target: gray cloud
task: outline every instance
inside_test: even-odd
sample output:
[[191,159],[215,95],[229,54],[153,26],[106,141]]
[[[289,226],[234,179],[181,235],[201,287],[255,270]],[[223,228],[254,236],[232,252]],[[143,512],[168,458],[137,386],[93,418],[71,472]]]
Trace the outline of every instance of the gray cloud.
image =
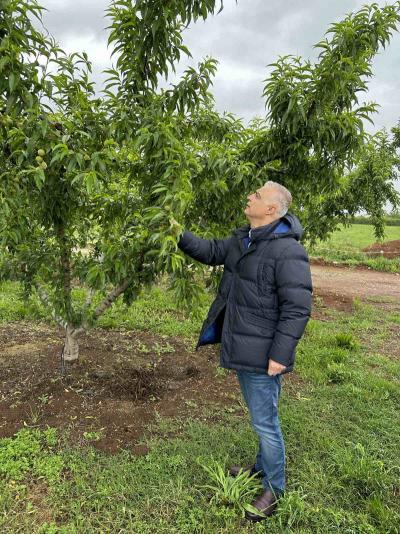
[[[185,33],[185,39],[193,55],[193,60],[184,61],[176,68],[179,75],[188,64],[195,64],[206,56],[212,56],[220,62],[213,87],[217,109],[231,111],[249,121],[253,116],[266,114],[262,95],[265,80],[269,71],[267,65],[273,62],[281,55],[290,54],[299,55],[307,59],[316,60],[317,52],[313,45],[324,38],[324,34],[331,23],[342,19],[346,14],[359,8],[364,3],[360,0],[340,0],[333,2],[318,0],[301,1],[295,0],[241,0],[237,3],[233,0],[225,0],[224,10],[218,15],[192,25]],[[67,51],[86,49],[93,62],[95,79],[100,85],[103,78],[101,71],[110,65],[110,51],[106,48],[107,33],[104,29],[109,23],[104,16],[109,2],[105,0],[42,0],[42,4],[49,10],[44,17],[45,25]],[[371,81],[369,94],[361,95],[361,100],[376,100],[381,106],[379,113],[375,118],[376,127],[391,127],[400,118],[400,103],[396,97],[400,90],[400,38],[396,33],[388,50],[382,52],[374,61],[374,77]],[[173,76],[168,81],[176,81]]]
[[[342,0],[330,3],[319,0],[304,2],[289,0],[283,3],[276,0],[266,2],[262,0],[252,0],[251,2],[227,3],[225,9],[216,17],[195,25],[187,31],[187,40],[194,57],[213,56],[220,62],[213,89],[216,101],[216,105],[219,110],[231,110],[248,120],[256,114],[265,115],[264,100],[261,96],[269,70],[266,65],[274,62],[280,56],[288,54],[297,55],[312,61],[317,60],[318,50],[313,46],[324,38],[324,34],[331,23],[341,20],[345,15],[361,6],[362,2]],[[375,116],[376,127],[390,127],[395,124],[400,116],[400,103],[396,97],[400,90],[400,69],[396,68],[400,59],[400,35],[395,34],[388,49],[380,53],[374,61],[373,68],[375,75],[371,80],[369,92],[359,96],[361,101],[377,101],[381,106],[379,114]],[[243,72],[242,80],[238,85],[237,93],[226,89],[232,86],[228,81],[240,79]],[[376,129],[367,123],[367,128],[371,130]]]
[[65,40],[70,40],[72,36],[80,38],[88,36],[94,36],[99,40],[105,40],[107,34],[104,30],[109,23],[105,16],[105,11],[109,4],[109,0],[39,0],[39,3],[47,9],[43,17],[45,25],[50,31],[61,43]]
[[[237,5],[234,0],[225,0],[224,10],[218,15],[192,25],[184,34],[186,42],[193,55],[193,59],[184,61],[176,68],[178,76],[188,64],[195,65],[206,56],[211,56],[218,60],[219,64],[212,90],[218,111],[231,111],[248,122],[253,116],[265,116],[265,105],[262,95],[265,79],[269,72],[267,65],[275,61],[281,55],[291,54],[315,61],[318,52],[313,46],[322,39],[330,24],[343,19],[345,15],[361,7],[365,3],[361,0],[338,0],[331,2],[320,0],[239,0]],[[100,88],[104,77],[101,71],[110,65],[110,51],[106,48],[107,33],[104,29],[109,23],[104,14],[109,2],[105,0],[42,0],[41,3],[49,10],[44,16],[44,24],[68,52],[86,50],[93,62],[95,80]],[[374,118],[375,126],[365,125],[370,132],[383,127],[390,129],[400,119],[400,100],[397,96],[400,92],[400,35],[395,33],[387,50],[383,50],[375,59],[373,65],[374,75],[369,84],[369,92],[359,96],[361,101],[375,101],[381,106]],[[176,81],[175,77],[170,77],[167,83]],[[381,0],[377,4],[383,5],[388,2]]]

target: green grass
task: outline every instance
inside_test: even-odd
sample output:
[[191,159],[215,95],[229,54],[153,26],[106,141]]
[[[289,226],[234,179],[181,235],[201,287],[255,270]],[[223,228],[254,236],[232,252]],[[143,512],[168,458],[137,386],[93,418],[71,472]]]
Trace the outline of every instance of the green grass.
[[[296,369],[301,379],[299,385],[284,383],[279,407],[287,454],[287,490],[276,515],[263,523],[252,525],[243,521],[243,508],[255,486],[244,484],[242,488],[232,485],[221,473],[231,464],[252,462],[256,448],[256,441],[244,409],[226,410],[211,404],[195,410],[189,419],[158,419],[144,438],[151,452],[138,458],[125,451],[108,456],[90,447],[76,448],[66,434],[57,436],[53,431],[23,430],[12,439],[0,440],[0,531],[10,533],[130,533],[230,534],[255,532],[282,533],[400,533],[400,361],[378,352],[383,339],[389,339],[391,326],[398,325],[398,314],[378,312],[372,305],[358,304],[352,315],[331,311],[329,321],[311,320],[299,346]],[[189,318],[182,321],[165,292],[156,287],[144,301],[136,302],[132,308],[117,307],[103,325],[136,328],[147,328],[196,338],[200,322]],[[8,284],[3,294],[3,318],[9,315],[11,302],[19,304],[13,286]],[[157,320],[150,316],[159,309]],[[216,374],[216,382],[225,378]]]
[[[374,235],[373,227],[371,225],[353,224],[346,228],[342,226],[338,231],[334,232],[330,240],[331,243],[335,246],[342,246],[359,250],[377,241]],[[386,226],[385,231],[385,236],[384,241],[390,241],[400,239],[400,227]]]
[[[172,293],[165,290],[166,285],[164,283],[158,286],[154,286],[129,306],[125,305],[120,297],[111,308],[97,322],[98,327],[109,328],[149,330],[160,334],[171,335],[178,335],[188,338],[200,329],[210,303],[211,296],[205,293],[198,305],[197,317],[187,318],[173,299]],[[20,320],[41,320],[52,321],[49,312],[41,304],[35,296],[30,297],[28,301],[24,303],[21,284],[14,282],[0,282],[0,324]],[[77,289],[73,291],[74,302],[83,304],[85,298],[83,291]]]
[[[376,241],[371,225],[354,224],[347,227],[341,226],[338,230],[333,233],[329,240],[319,243],[314,247],[309,250],[311,256],[326,259],[324,260],[332,262],[334,261],[350,265],[365,265],[375,270],[394,272],[400,272],[400,258],[388,258],[378,257],[370,258],[361,250]],[[385,241],[400,240],[400,227],[394,226],[387,226],[385,229]]]

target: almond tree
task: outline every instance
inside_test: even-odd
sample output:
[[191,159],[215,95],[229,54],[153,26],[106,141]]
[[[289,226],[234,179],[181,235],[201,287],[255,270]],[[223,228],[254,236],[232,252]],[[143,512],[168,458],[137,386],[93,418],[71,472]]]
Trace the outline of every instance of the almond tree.
[[[181,32],[186,23],[214,12],[215,1],[174,2],[169,7],[161,3],[118,1],[112,3],[108,12],[111,21],[109,42],[117,58],[115,69],[108,70],[109,78],[100,97],[96,93],[90,77],[91,65],[86,53],[66,55],[51,38],[32,24],[33,16],[40,21],[42,9],[36,1],[10,0],[1,4],[0,29],[2,56],[0,62],[1,156],[1,206],[0,229],[2,249],[1,274],[22,281],[27,295],[35,291],[66,333],[64,356],[65,360],[76,360],[79,354],[78,337],[102,315],[121,294],[128,304],[162,272],[175,270],[184,261],[176,246],[177,235],[168,220],[172,212],[183,213],[191,199],[190,177],[201,165],[196,153],[198,143],[190,138],[188,123],[210,99],[208,90],[216,62],[207,58],[196,68],[188,68],[179,82],[166,90],[158,90],[158,76],[167,74],[182,53],[190,54],[182,42]],[[82,302],[73,298],[73,287],[85,288],[86,295]],[[187,299],[197,291],[194,286],[185,293]]]
[[[209,90],[217,62],[208,57],[195,68],[189,67],[179,81],[163,91],[158,85],[184,54],[191,56],[182,39],[182,29],[192,22],[216,12],[216,0],[173,0],[166,2],[119,0],[109,4],[109,43],[114,52],[115,66],[107,71],[108,79],[100,96],[96,93],[91,77],[91,64],[85,53],[66,55],[48,35],[31,23],[34,16],[40,21],[42,8],[33,0],[0,0],[0,274],[21,281],[26,294],[37,293],[66,334],[64,356],[67,361],[79,358],[78,338],[121,296],[128,305],[164,273],[169,273],[171,285],[179,302],[194,313],[201,288],[197,278],[205,269],[197,262],[192,263],[176,246],[182,230],[187,228],[204,237],[221,237],[245,222],[243,210],[247,193],[268,179],[276,179],[292,189],[296,202],[294,207],[311,237],[325,237],[338,223],[362,207],[371,210],[375,202],[397,201],[392,187],[392,161],[373,181],[376,187],[371,191],[366,172],[354,172],[371,142],[362,127],[375,108],[375,104],[357,105],[357,94],[366,88],[366,78],[371,75],[371,62],[379,47],[387,45],[399,19],[398,4],[379,9],[374,3],[331,27],[332,38],[318,44],[322,51],[317,64],[290,57],[280,58],[265,85],[268,118],[254,122],[246,128],[230,114],[217,114]],[[215,288],[220,272],[215,268],[211,282]]]

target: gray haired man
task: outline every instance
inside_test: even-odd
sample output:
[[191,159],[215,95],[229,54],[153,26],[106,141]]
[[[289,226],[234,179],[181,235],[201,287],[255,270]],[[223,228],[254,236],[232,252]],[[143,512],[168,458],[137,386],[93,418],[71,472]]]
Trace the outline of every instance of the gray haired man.
[[[282,185],[270,181],[247,197],[248,202],[244,212],[250,224],[235,230],[227,239],[201,239],[188,231],[184,232],[178,244],[179,248],[194,259],[209,265],[224,265],[224,271],[216,298],[212,304],[203,325],[196,348],[211,343],[221,343],[220,363],[222,367],[236,371],[243,396],[249,410],[253,427],[259,438],[259,447],[255,463],[243,468],[253,474],[257,473],[262,479],[264,490],[251,504],[257,511],[245,513],[248,520],[259,521],[274,513],[279,498],[285,491],[285,447],[278,414],[278,404],[281,388],[282,375],[293,370],[296,346],[304,331],[311,312],[312,286],[309,262],[305,249],[299,242],[303,231],[298,218],[287,212],[292,200],[290,192]],[[229,471],[232,476],[236,476],[242,468],[233,465]]]

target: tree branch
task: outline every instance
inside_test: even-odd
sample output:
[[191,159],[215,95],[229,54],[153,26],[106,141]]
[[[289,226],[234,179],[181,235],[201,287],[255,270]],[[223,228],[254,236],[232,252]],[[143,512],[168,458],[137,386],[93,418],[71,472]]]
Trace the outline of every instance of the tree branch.
[[[94,320],[97,320],[113,303],[127,288],[131,282],[131,279],[127,279],[121,284],[113,289],[99,305],[94,312],[92,316]],[[88,326],[88,322],[87,321],[82,324],[82,326],[74,331],[75,336],[85,331]]]
[[42,287],[37,284],[35,286],[38,294],[41,301],[46,307],[50,309],[52,317],[56,321],[58,325],[65,329],[67,329],[68,325],[67,321],[66,321],[61,317],[56,314],[52,306],[51,307],[51,302],[49,297],[47,293]]

